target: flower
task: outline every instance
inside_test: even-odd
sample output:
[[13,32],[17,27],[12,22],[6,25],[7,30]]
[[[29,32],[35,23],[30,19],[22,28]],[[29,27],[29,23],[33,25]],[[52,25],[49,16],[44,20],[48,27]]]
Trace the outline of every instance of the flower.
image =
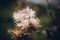
[[[38,29],[40,25],[40,20],[36,16],[35,14],[36,14],[36,11],[33,11],[31,8],[28,7],[22,10],[18,10],[18,11],[13,13],[13,18],[15,23],[16,23],[16,27],[15,28],[19,29],[19,30],[16,30],[16,29],[13,30],[12,31],[9,31],[17,35],[21,34],[22,31],[23,33],[25,32],[28,33],[28,32],[26,32],[26,29],[28,31],[30,27],[34,28],[34,29]],[[32,24],[30,25],[30,24]],[[32,26],[31,26],[32,25]],[[33,30],[32,30],[33,31]]]

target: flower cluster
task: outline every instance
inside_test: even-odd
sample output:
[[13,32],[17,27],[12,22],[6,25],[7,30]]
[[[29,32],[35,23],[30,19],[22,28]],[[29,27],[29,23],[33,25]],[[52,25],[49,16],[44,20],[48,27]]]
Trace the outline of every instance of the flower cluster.
[[[13,13],[13,18],[15,23],[16,23],[15,27],[16,26],[14,30],[10,30],[10,32],[12,32],[17,35],[24,34],[24,32],[27,33],[32,30],[33,31],[32,29],[38,29],[40,25],[40,21],[36,16],[35,14],[37,13],[30,8],[28,7],[22,10],[18,10],[18,11]],[[30,29],[30,30],[29,31],[29,29]]]

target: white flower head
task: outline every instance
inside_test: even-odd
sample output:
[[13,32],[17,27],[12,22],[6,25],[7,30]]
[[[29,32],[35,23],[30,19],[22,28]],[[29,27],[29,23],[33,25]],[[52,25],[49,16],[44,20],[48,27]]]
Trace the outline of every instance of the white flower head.
[[[18,11],[13,13],[13,17],[15,21],[13,22],[15,22],[17,27],[18,27],[22,26],[22,30],[23,29],[26,27],[27,29],[27,25],[28,27],[30,23],[37,27],[39,26],[39,19],[34,17],[37,17],[35,16],[36,12],[37,11],[34,11],[30,8],[28,7],[22,10],[18,10]],[[21,21],[20,22],[20,23],[17,22]],[[23,25],[24,25],[25,26],[23,26]]]
[[[40,22],[38,18],[35,16],[36,12],[37,11],[33,11],[31,8],[27,7],[27,8],[22,10],[18,10],[18,11],[13,13],[13,17],[14,21],[16,24],[15,29],[11,30],[8,30],[8,32],[14,34],[13,36],[18,36],[18,35],[22,36],[23,35],[19,35],[24,33],[25,36],[27,34],[23,32],[27,32],[28,33],[27,31],[30,31],[28,30],[30,27],[34,27],[33,28],[38,30],[39,26],[40,26],[39,23]],[[31,25],[30,26],[30,24],[31,24]],[[34,26],[31,26],[32,25]],[[33,30],[32,29],[32,31],[33,31]]]

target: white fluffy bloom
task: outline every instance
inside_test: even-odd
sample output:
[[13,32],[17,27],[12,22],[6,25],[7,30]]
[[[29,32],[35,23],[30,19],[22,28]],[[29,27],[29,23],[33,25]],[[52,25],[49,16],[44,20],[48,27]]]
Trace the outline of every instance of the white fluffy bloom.
[[[38,18],[35,18],[35,11],[34,11],[28,7],[27,8],[22,10],[18,10],[18,11],[13,13],[13,17],[15,21],[13,22],[15,22],[17,27],[21,27],[21,31],[22,30],[25,28],[29,27],[29,25],[30,23],[36,27],[39,27],[39,22],[40,22]],[[17,22],[21,21],[20,22],[20,23]]]
[[[14,36],[20,36],[18,35],[23,36],[21,34],[27,35],[23,32],[25,32],[29,33],[27,32],[28,30],[28,29],[32,27],[32,28],[37,29],[38,29],[40,25],[39,26],[40,21],[35,15],[36,12],[31,9],[28,7],[27,8],[22,10],[18,10],[18,11],[13,13],[14,23],[15,21],[16,25],[15,29],[11,30],[8,30],[8,32],[12,34]],[[33,30],[32,29],[32,31],[33,31]]]

